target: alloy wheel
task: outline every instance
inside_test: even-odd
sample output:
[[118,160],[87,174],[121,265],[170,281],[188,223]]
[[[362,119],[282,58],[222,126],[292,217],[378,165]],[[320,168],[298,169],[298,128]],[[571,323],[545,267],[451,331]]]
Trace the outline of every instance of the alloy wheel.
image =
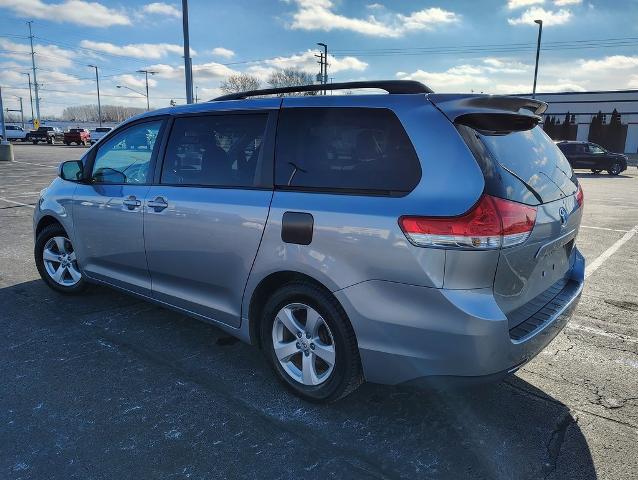
[[292,303],[283,307],[277,314],[272,326],[272,340],[275,355],[284,371],[295,381],[307,386],[317,386],[328,380],[334,370],[335,362],[335,343],[331,330],[320,314],[310,306],[300,303]]
[[47,273],[54,282],[65,287],[70,287],[76,285],[81,279],[81,274],[77,265],[76,256],[71,243],[69,239],[63,236],[54,236],[47,241],[43,250],[43,260],[45,269]]

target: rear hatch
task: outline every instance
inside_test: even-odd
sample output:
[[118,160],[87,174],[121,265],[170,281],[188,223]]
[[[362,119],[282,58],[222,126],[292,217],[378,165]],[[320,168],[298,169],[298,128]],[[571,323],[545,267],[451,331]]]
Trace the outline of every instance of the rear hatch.
[[516,327],[556,297],[569,283],[569,273],[574,261],[574,245],[582,214],[582,192],[568,162],[562,153],[538,125],[539,115],[547,106],[542,102],[516,97],[428,95],[428,97],[455,125],[477,160],[484,174],[487,194],[536,208],[535,225],[524,243],[501,248],[494,281],[495,299],[510,321],[510,329]]

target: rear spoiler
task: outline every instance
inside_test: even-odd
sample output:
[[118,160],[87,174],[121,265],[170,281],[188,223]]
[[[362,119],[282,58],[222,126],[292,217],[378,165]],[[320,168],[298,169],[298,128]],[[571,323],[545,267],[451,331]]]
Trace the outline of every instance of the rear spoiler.
[[547,103],[538,100],[522,97],[508,96],[453,94],[428,94],[427,99],[451,121],[456,124],[463,124],[481,130],[500,132],[527,130],[540,123],[541,119],[540,115],[545,112],[548,107]]

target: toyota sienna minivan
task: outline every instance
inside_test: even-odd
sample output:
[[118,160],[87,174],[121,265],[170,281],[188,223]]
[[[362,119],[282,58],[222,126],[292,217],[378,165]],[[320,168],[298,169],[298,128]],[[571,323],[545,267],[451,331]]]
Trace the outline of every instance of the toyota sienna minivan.
[[420,83],[409,81],[335,83],[327,89],[383,89],[387,94],[314,96],[324,85],[253,91],[227,95],[209,102],[146,112],[116,127],[78,161],[63,162],[57,178],[42,192],[34,213],[35,259],[41,277],[52,288],[63,293],[79,293],[90,283],[106,284],[211,323],[263,350],[277,377],[296,394],[313,401],[332,402],[352,392],[364,381],[392,384],[468,383],[505,377],[537,355],[563,329],[582,292],[585,263],[575,244],[582,214],[583,194],[566,158],[538,125],[546,104],[537,100],[505,96],[436,94]]

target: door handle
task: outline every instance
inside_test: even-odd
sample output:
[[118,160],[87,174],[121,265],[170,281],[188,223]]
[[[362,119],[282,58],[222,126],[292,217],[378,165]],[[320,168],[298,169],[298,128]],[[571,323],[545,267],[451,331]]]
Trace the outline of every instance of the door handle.
[[169,206],[168,205],[168,204],[164,198],[160,196],[159,196],[152,200],[151,200],[147,202],[147,206],[154,209],[155,212],[160,212]]
[[140,206],[141,206],[141,201],[136,199],[136,197],[132,195],[125,199],[124,199],[122,203],[130,210],[132,210]]

